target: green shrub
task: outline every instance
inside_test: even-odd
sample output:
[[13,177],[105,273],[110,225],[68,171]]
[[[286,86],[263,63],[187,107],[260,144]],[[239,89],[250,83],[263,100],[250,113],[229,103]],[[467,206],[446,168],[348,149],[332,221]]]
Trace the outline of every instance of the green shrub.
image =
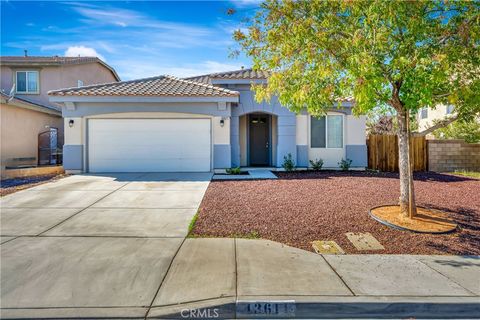
[[241,169],[240,167],[236,167],[234,168],[230,168],[226,169],[226,173],[228,174],[237,175],[241,174]]
[[348,171],[351,165],[352,161],[351,159],[343,159],[342,157],[342,159],[338,164],[340,167],[342,171]]
[[284,160],[282,166],[287,172],[289,171],[293,171],[295,168],[295,163],[292,157],[292,154],[290,153],[287,154],[289,155],[284,156]]
[[[478,119],[475,119],[470,121],[464,122],[459,120],[455,121],[447,126],[436,130],[432,134],[438,139],[461,139],[468,143],[476,143],[480,142],[480,123]],[[434,120],[434,124],[436,123]]]
[[309,161],[311,166],[314,171],[318,171],[322,169],[324,163],[323,159],[314,159],[316,160],[311,160]]

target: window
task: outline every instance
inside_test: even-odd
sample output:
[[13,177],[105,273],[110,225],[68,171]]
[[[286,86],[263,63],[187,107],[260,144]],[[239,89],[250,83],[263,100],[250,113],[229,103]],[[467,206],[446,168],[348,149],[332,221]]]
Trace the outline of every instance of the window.
[[16,74],[16,92],[19,93],[37,93],[39,92],[38,77],[38,71],[17,71]]
[[420,115],[421,119],[426,119],[428,116],[428,109],[426,108],[424,108],[420,110]]
[[311,148],[343,148],[343,115],[328,115],[323,117],[318,118],[311,116]]
[[446,108],[446,114],[452,114],[454,109],[453,105],[447,105]]
[[81,80],[77,80],[77,87],[82,87],[84,84],[85,83]]

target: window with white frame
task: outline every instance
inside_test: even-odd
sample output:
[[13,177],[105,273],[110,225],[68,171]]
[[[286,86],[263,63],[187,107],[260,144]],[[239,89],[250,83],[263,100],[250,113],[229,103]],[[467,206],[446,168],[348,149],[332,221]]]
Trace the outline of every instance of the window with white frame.
[[446,114],[452,114],[454,109],[453,105],[447,105],[446,108]]
[[420,111],[420,118],[422,119],[426,119],[428,116],[428,108],[422,108]]
[[343,115],[328,115],[318,118],[311,115],[311,142],[310,144],[311,148],[343,148]]
[[77,87],[81,87],[84,86],[84,82],[81,80],[77,80]]
[[19,93],[38,93],[39,91],[39,72],[37,71],[17,71],[16,74],[16,92]]

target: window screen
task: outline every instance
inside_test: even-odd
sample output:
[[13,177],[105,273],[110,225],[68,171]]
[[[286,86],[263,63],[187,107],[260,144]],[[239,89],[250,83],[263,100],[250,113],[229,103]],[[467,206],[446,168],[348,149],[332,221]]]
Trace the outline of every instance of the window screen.
[[38,72],[36,71],[20,71],[16,73],[16,91],[20,93],[37,93],[38,91]]
[[428,110],[427,108],[423,108],[422,110],[421,108],[421,119],[424,119],[428,117]]
[[27,90],[26,72],[18,72],[17,75],[17,79],[16,90],[19,92],[26,92]]
[[330,148],[343,148],[343,119],[341,115],[330,115],[328,116],[327,117],[327,126],[328,124],[327,132],[328,138],[327,147]]
[[326,118],[324,117],[317,118],[312,116],[311,119],[311,147],[314,148],[325,148],[326,146]]

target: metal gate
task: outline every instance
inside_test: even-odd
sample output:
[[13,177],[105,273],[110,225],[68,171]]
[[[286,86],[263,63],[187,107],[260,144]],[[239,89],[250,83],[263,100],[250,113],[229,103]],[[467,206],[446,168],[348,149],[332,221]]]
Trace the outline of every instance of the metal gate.
[[49,128],[49,130],[42,132],[38,135],[38,166],[47,165],[58,165],[62,164],[63,157],[62,156],[62,152],[63,138],[60,136],[57,128]]

